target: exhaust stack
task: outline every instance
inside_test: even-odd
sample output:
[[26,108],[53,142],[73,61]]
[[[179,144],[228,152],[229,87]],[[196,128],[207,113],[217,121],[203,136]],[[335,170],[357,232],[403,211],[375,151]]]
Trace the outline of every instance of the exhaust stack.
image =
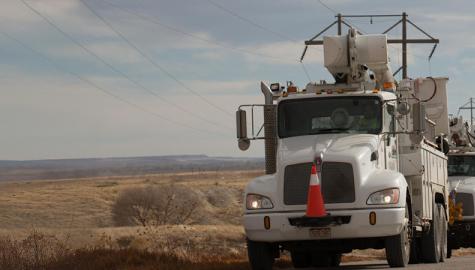
[[276,107],[273,103],[273,94],[270,88],[263,82],[261,82],[261,90],[264,95],[265,99],[264,112],[264,126],[265,148],[265,166],[266,174],[274,174],[276,171],[276,162],[277,140],[277,126]]

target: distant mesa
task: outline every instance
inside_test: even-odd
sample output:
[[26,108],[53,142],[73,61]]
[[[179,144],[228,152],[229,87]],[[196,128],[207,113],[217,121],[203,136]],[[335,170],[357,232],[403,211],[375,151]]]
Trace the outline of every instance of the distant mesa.
[[33,160],[22,161],[0,160],[0,181],[29,180],[46,180],[76,178],[88,177],[137,175],[172,172],[183,172],[237,170],[255,170],[264,168],[264,158],[258,158],[211,157],[206,155],[172,155],[168,156],[123,157],[99,158],[69,159]]

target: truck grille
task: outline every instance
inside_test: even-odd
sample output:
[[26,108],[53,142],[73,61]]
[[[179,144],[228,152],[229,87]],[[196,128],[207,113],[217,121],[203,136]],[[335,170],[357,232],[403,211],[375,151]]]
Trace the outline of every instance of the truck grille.
[[312,163],[301,163],[299,164],[290,165],[285,168],[284,181],[284,203],[287,205],[302,205],[307,203],[307,196],[309,185]]
[[[335,162],[323,162],[321,181],[322,193],[325,203],[347,203],[355,201],[355,195],[353,171],[351,164]],[[290,165],[285,168],[284,179],[284,203],[287,205],[305,205],[307,202],[307,198],[311,169],[312,163],[301,163],[299,164]]]
[[355,196],[354,177],[353,172],[352,165],[348,163],[332,162],[323,162],[322,173],[321,185],[323,198],[325,203],[350,203],[355,201]]
[[473,216],[474,214],[474,206],[473,195],[469,193],[456,193],[456,203],[462,202],[460,203],[464,204],[462,206],[463,211],[462,215],[465,216]]

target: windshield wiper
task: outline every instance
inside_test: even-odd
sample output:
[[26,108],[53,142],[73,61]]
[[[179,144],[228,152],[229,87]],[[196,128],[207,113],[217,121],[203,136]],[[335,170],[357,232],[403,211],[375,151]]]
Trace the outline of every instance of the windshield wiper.
[[318,129],[310,132],[309,134],[313,134],[326,133],[337,133],[347,131],[349,131],[349,128],[328,128],[324,129]]
[[470,176],[466,173],[450,173],[452,174],[448,174],[448,176]]

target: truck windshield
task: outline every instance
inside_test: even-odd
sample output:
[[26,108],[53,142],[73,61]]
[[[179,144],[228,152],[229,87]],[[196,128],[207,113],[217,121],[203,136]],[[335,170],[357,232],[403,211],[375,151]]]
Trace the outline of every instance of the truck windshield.
[[475,176],[475,155],[471,156],[467,155],[461,155],[457,156],[453,155],[450,155],[448,159],[448,175],[451,176]]
[[379,98],[375,96],[367,97],[347,97],[324,97],[305,99],[286,100],[279,103],[278,112],[278,132],[280,138],[317,134],[340,133],[353,133],[376,134],[380,133],[382,128],[382,103]]

